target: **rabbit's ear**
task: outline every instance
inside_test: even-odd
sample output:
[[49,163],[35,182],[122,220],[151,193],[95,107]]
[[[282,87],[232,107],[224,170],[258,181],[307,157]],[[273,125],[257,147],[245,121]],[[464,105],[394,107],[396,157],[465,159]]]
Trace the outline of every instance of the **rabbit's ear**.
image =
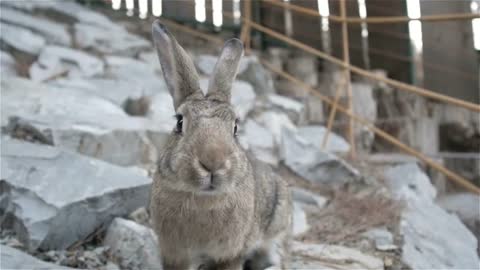
[[237,72],[240,60],[243,54],[243,43],[238,39],[234,38],[227,41],[224,46],[221,53],[220,57],[216,64],[211,79],[210,77],[208,92],[207,97],[210,99],[215,99],[227,102],[230,102],[232,84],[235,79]]
[[169,90],[174,102],[174,107],[176,110],[181,103],[189,96],[194,94],[203,96],[199,84],[198,74],[191,59],[164,25],[162,25],[158,19],[152,24],[152,34],[154,42],[166,82]]

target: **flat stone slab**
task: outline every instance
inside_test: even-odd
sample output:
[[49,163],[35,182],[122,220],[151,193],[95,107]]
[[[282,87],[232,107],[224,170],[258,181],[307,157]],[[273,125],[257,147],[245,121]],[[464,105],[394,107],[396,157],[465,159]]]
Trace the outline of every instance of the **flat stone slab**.
[[310,228],[310,227],[308,223],[307,216],[301,205],[297,203],[293,203],[293,217],[292,230],[293,236],[298,236],[303,234],[307,232]]
[[295,131],[296,127],[290,119],[285,113],[272,111],[267,111],[255,116],[255,120],[271,132],[273,136],[275,145],[279,146],[282,142],[282,132],[285,130]]
[[115,30],[123,29],[122,27],[117,25],[109,19],[104,15],[100,13],[87,8],[73,1],[49,1],[27,0],[20,1],[2,1],[1,5],[11,7],[33,13],[36,10],[51,10],[59,13],[69,17],[77,21],[110,29]]
[[[256,56],[244,56],[241,60],[239,64],[238,73],[238,79],[249,82],[253,88],[256,94],[261,95],[265,94],[274,93],[273,80],[271,75],[259,62]],[[201,74],[209,76],[212,74],[216,63],[218,60],[218,56],[208,55],[199,55],[194,58],[194,62],[197,68]]]
[[47,270],[62,270],[75,269],[54,264],[42,261],[20,250],[3,245],[0,245],[0,269],[24,269]]
[[[327,130],[324,126],[316,125],[310,125],[308,126],[303,126],[298,128],[298,134],[303,138],[318,148],[323,148],[323,142],[325,135],[326,137]],[[325,151],[336,153],[346,153],[350,151],[350,146],[348,142],[342,137],[333,132],[330,132],[327,143],[325,147]]]
[[281,156],[286,166],[305,179],[314,183],[328,184],[335,188],[349,182],[354,181],[360,177],[359,172],[342,159],[328,152],[324,151],[299,135],[296,130],[283,129],[282,136],[282,142],[280,148]]
[[31,250],[40,249],[44,250],[57,249],[64,249],[85,238],[99,228],[108,225],[113,218],[117,216],[127,215],[134,210],[147,204],[151,179],[126,168],[119,167],[108,163],[54,147],[24,142],[3,137],[1,143],[1,173],[0,188],[3,192],[0,196],[0,212],[4,213],[0,219],[0,223],[3,228],[13,229],[23,244]]
[[71,46],[71,37],[67,30],[66,26],[62,24],[45,19],[33,16],[29,14],[13,9],[5,7],[2,7],[1,19],[7,23],[27,28],[41,34],[46,40],[49,43],[57,44],[67,46]]
[[38,55],[42,49],[46,44],[46,40],[41,36],[27,29],[6,23],[0,22],[0,28],[2,29],[2,33],[0,36],[0,40],[5,43],[17,50],[33,55]]
[[351,248],[335,245],[312,244],[308,244],[300,242],[293,242],[291,246],[293,257],[292,262],[289,269],[311,269],[340,270],[361,269],[384,270],[384,265],[382,260],[373,256],[365,254],[357,250]]
[[104,65],[103,61],[96,57],[85,52],[66,47],[54,46],[48,46],[43,48],[37,61],[30,67],[29,74],[31,79],[35,81],[43,81],[64,73],[68,72],[68,76],[73,77],[91,77],[95,75],[101,75],[104,71]]
[[[137,99],[143,97],[147,97],[151,98],[153,103],[156,95],[165,94],[169,94],[164,81],[159,79],[151,78],[152,79],[151,83],[147,82],[142,84],[138,82],[126,79],[110,78],[62,78],[48,82],[47,84],[60,88],[77,90],[101,97],[115,104],[120,107],[123,107],[125,103],[128,99]],[[171,106],[173,110],[173,102],[170,97]],[[170,118],[174,113],[173,111],[169,115]],[[151,108],[155,110],[162,108]]]
[[308,205],[314,206],[319,208],[323,208],[327,203],[328,199],[324,197],[304,189],[296,187],[291,187],[293,188],[290,188],[292,195],[293,200],[298,203]]
[[[231,104],[233,105],[238,118],[241,120],[245,120],[249,112],[253,109],[255,102],[256,95],[252,87],[249,83],[239,80],[233,82],[231,93]],[[208,89],[208,85],[209,79],[204,77],[202,77],[199,82],[202,90],[205,95]]]
[[74,27],[75,38],[78,42],[78,46],[83,49],[91,49],[97,52],[105,54],[110,54],[134,56],[140,52],[151,48],[151,43],[147,40],[138,36],[128,33],[124,28],[113,30],[110,28],[106,28],[86,23],[76,23]]
[[16,76],[17,74],[16,68],[16,64],[15,60],[12,55],[2,50],[0,50],[0,66],[2,74],[8,76]]
[[2,119],[2,126],[9,125],[9,117],[15,116],[42,132],[51,134],[53,144],[119,165],[127,166],[145,164],[155,162],[157,157],[157,150],[162,148],[173,127],[169,123],[157,122],[143,117],[130,117],[118,106],[91,93],[68,88],[64,89],[43,84],[37,84],[27,80],[16,78],[9,78],[1,81],[2,93],[1,107]]
[[437,192],[426,175],[414,162],[391,167],[385,171],[385,181],[395,198],[404,202],[406,206],[401,215],[400,232],[403,237],[402,256],[402,261],[413,269],[476,269],[480,264],[480,260],[477,253],[477,239],[460,220],[455,214],[449,214],[434,202]]
[[257,159],[264,162],[268,163],[272,165],[278,165],[278,158],[274,152],[274,142],[272,133],[266,128],[262,126],[255,121],[248,118],[245,122],[240,125],[238,138],[241,145],[242,145],[243,149],[249,151]]
[[293,121],[297,123],[303,120],[303,116],[305,108],[304,104],[294,99],[285,96],[274,94],[268,94],[266,97],[267,102],[267,106],[271,107],[271,109],[278,109],[287,113],[291,119]]

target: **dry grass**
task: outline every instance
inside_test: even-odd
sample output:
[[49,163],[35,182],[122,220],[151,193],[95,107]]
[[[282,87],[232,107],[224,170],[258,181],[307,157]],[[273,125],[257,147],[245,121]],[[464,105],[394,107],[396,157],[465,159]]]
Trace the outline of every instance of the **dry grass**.
[[302,240],[309,241],[320,242],[326,244],[341,244],[358,240],[362,233],[374,227],[383,226],[390,228],[396,228],[399,223],[401,205],[394,201],[380,194],[371,194],[360,196],[342,191],[335,193],[334,197],[328,207],[317,213],[312,213],[310,222],[312,225],[311,231]]

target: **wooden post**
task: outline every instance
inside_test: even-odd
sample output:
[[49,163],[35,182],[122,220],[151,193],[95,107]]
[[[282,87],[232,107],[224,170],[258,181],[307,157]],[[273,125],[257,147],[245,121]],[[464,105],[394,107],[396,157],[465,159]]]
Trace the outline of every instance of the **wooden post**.
[[250,52],[251,31],[250,23],[251,21],[251,0],[244,0],[243,11],[243,16],[242,24],[243,22],[241,33],[241,39],[244,44],[246,54],[249,54]]
[[[342,23],[342,30],[343,52],[343,58],[345,65],[350,65],[349,50],[348,27],[346,20],[347,15],[346,8],[346,0],[340,0],[340,16],[344,19]],[[355,143],[354,126],[353,119],[349,118],[347,130],[347,134],[348,140],[350,144],[350,154],[351,158],[355,158],[356,154]],[[353,107],[351,83],[351,75],[349,69],[345,69],[345,78],[347,85],[346,84],[348,104],[347,108],[350,113],[353,113]]]
[[413,93],[429,98],[462,107],[476,112],[480,112],[480,105],[442,94],[436,92],[440,92],[416,86],[381,76],[353,65],[347,64],[342,60],[318,50],[305,44],[290,38],[280,33],[263,26],[254,22],[250,22],[251,27],[266,34],[300,49],[317,56],[331,63],[350,70],[350,71],[366,78],[385,83],[396,88],[396,89]]
[[[366,119],[360,117],[351,112],[346,108],[338,104],[337,110],[345,114],[352,119],[356,121],[375,133],[378,136],[395,146],[399,149],[415,157],[424,162],[428,165],[446,175],[449,179],[463,187],[469,191],[480,195],[480,188],[478,187],[461,176],[451,171],[450,170],[434,161],[420,152],[408,146],[391,135],[380,129]],[[261,59],[262,64],[270,70],[275,73],[299,86],[301,88],[312,94],[317,96],[326,103],[333,106],[334,101],[318,92],[314,88],[283,71],[278,69],[271,64]]]
[[333,105],[331,105],[327,126],[327,130],[323,139],[322,146],[324,150],[326,148],[331,131],[333,123],[335,117],[340,95],[343,91],[342,91],[345,85],[347,77],[343,76],[342,79],[338,85],[335,94]]

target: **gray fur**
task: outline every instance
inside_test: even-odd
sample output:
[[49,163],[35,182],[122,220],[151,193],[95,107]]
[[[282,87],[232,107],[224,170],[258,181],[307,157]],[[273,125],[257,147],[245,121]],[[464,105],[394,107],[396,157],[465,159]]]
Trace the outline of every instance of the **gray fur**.
[[232,84],[235,79],[240,61],[240,60],[243,55],[243,45],[241,41],[235,38],[233,38],[226,42],[223,48],[219,59],[215,66],[212,76],[209,82],[209,85],[207,97],[211,99],[215,99],[220,100],[225,102],[229,102],[231,97],[231,90]]
[[198,74],[191,59],[183,49],[177,42],[170,32],[161,24],[156,21],[152,26],[152,34],[155,45],[167,86],[174,101],[174,108],[176,109],[184,100],[188,96],[203,96],[199,85]]
[[[216,269],[242,269],[244,265],[250,269],[262,269],[271,264],[283,267],[287,258],[287,244],[291,229],[291,199],[286,183],[272,172],[269,167],[259,165],[242,150],[233,133],[236,116],[229,100],[231,84],[235,74],[242,48],[237,46],[239,41],[233,41],[224,46],[232,53],[232,48],[237,51],[233,61],[222,53],[209,89],[209,93],[206,98],[189,88],[175,87],[172,93],[182,97],[175,107],[177,113],[183,115],[183,133],[172,132],[164,151],[160,157],[151,192],[150,210],[154,229],[158,236],[161,256],[164,269]],[[160,61],[175,62],[175,65],[162,63],[165,77],[174,74],[185,76],[192,70],[191,61],[181,57],[173,60],[166,54],[171,53],[171,48],[158,47],[162,44],[178,44],[170,34],[165,35],[156,31],[168,32],[155,21],[153,28],[153,35],[164,35],[163,41],[156,43]],[[197,79],[196,72],[184,81],[192,81]],[[233,69],[228,71],[218,67]],[[221,95],[212,94],[220,91]],[[188,70],[177,70],[184,67]]]

